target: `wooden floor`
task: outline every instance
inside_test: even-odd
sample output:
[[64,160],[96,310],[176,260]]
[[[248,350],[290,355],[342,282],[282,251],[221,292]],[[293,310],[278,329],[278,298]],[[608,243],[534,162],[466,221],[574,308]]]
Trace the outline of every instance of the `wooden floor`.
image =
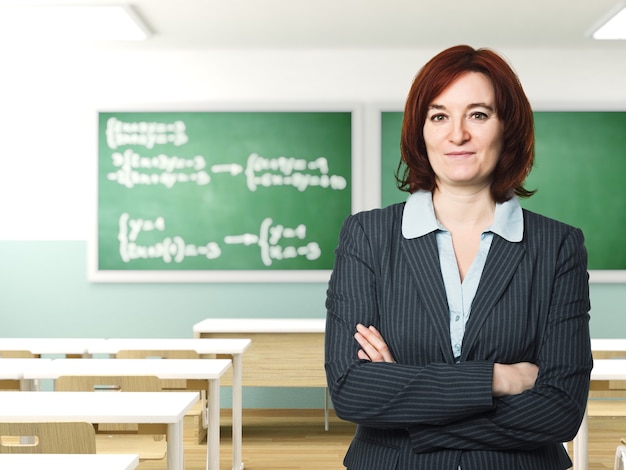
[[[343,469],[342,461],[354,431],[354,426],[331,416],[329,432],[324,431],[323,410],[244,410],[243,425],[243,457],[245,470],[272,470],[297,469],[312,470]],[[621,439],[626,437],[626,418],[589,418],[590,441],[589,446],[589,470],[613,470],[615,450]],[[199,445],[192,442],[192,424],[189,420],[185,425],[185,452],[186,470],[206,470],[206,443]],[[221,428],[222,442],[220,452],[221,463],[220,470],[230,470],[232,458],[229,419],[229,410],[222,410],[223,424]],[[164,461],[142,461],[139,466],[139,470],[165,470],[166,466]]]

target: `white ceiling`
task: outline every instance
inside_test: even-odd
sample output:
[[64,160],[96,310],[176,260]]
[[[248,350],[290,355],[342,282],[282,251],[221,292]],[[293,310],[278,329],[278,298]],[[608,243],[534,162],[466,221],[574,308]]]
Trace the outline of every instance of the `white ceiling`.
[[[591,48],[626,51],[626,41],[594,41],[589,36],[590,31],[624,3],[616,0],[390,0],[135,0],[130,3],[155,33],[149,40],[140,44],[115,44],[110,47],[153,49],[258,49],[352,49],[356,48],[379,49],[437,49],[460,43],[498,48]],[[0,0],[0,15],[2,5],[17,4],[119,4],[120,0],[46,0],[32,1]]]

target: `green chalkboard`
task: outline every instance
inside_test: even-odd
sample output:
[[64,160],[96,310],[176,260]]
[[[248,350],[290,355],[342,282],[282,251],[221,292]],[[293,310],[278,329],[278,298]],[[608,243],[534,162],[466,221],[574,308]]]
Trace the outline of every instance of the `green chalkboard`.
[[[626,270],[626,245],[624,241],[626,230],[626,112],[582,112],[535,112],[536,150],[535,166],[527,180],[527,187],[538,191],[532,198],[521,200],[523,207],[581,228],[585,234],[590,270]],[[406,200],[407,195],[396,188],[394,176],[399,160],[399,146],[402,112],[382,112],[381,117],[381,172],[382,178],[381,197],[383,206]]]
[[298,280],[298,272],[327,273],[332,267],[338,232],[342,222],[352,209],[352,111],[227,111],[100,112],[98,118],[98,219],[96,259],[93,263],[92,280],[164,280],[168,281],[223,280],[226,270],[231,274],[229,281],[251,279],[238,274],[257,274],[252,280],[272,280],[271,272],[289,273],[285,280]]

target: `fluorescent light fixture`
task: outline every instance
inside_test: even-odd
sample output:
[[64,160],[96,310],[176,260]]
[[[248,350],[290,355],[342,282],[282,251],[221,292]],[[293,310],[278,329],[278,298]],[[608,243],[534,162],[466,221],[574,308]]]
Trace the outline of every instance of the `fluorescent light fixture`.
[[592,34],[593,39],[600,40],[626,40],[626,7],[622,4],[616,14],[614,14],[597,29]]
[[4,38],[8,33],[12,36],[24,39],[45,41],[66,40],[79,41],[88,40],[114,40],[127,41],[147,39],[150,34],[149,29],[129,5],[60,5],[56,6],[48,5],[22,6],[0,7],[0,33]]

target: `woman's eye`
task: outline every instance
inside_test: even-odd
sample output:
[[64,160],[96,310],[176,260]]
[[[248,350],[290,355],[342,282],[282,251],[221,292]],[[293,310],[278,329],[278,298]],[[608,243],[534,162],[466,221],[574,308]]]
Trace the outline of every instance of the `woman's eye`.
[[477,120],[484,120],[488,118],[489,117],[486,113],[477,111],[470,114],[470,118]]
[[443,121],[446,117],[445,115],[441,114],[435,114],[430,117],[430,120],[434,122],[438,122]]

